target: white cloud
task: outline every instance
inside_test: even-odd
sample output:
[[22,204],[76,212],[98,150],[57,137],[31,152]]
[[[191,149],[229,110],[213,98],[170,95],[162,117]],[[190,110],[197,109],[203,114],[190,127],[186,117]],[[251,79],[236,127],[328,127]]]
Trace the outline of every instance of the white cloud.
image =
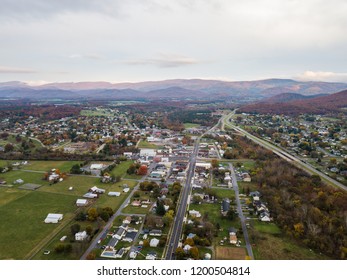
[[311,71],[305,71],[305,72],[297,77],[296,78],[296,79],[304,81],[317,81],[336,82],[347,82],[347,73],[339,73],[329,72],[317,71],[319,72]]
[[193,58],[185,56],[174,54],[161,54],[153,58],[144,59],[132,60],[125,61],[124,63],[130,65],[153,65],[162,68],[168,68],[186,66],[196,64],[200,63],[199,62],[199,61]]
[[5,67],[0,66],[0,74],[29,74],[36,73],[38,72],[32,69],[23,68]]

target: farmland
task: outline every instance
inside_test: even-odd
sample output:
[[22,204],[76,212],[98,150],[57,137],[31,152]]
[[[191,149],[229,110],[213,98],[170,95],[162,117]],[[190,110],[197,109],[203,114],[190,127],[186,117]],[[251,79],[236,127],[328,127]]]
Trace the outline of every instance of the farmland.
[[[0,232],[0,259],[24,259],[28,258],[43,259],[42,250],[47,248],[53,250],[58,238],[68,233],[77,209],[75,201],[88,191],[91,187],[96,186],[104,189],[106,193],[110,191],[116,191],[122,194],[118,197],[112,197],[105,194],[92,201],[91,207],[99,208],[110,207],[116,211],[128,195],[122,191],[125,183],[130,189],[134,188],[137,182],[133,180],[123,180],[117,183],[109,183],[105,184],[100,182],[100,178],[94,176],[78,175],[69,175],[61,182],[52,184],[43,179],[45,172],[53,168],[59,169],[66,172],[70,170],[71,166],[80,162],[46,161],[32,161],[28,165],[22,166],[22,169],[14,170],[1,174],[1,178],[7,182],[4,186],[0,188],[0,212],[2,224],[2,228],[7,229]],[[83,252],[82,248],[83,244],[77,245],[73,244],[73,251],[69,254],[52,254],[43,256],[46,259],[74,259],[79,258],[79,254]],[[57,224],[45,224],[44,221],[48,213],[60,213],[64,215],[63,220]],[[112,171],[122,177],[131,162],[123,162]],[[41,185],[41,187],[35,191],[22,190],[18,188],[25,183],[31,183]],[[22,179],[24,183],[14,184],[17,179]],[[81,224],[83,228],[91,222],[86,221]],[[9,162],[1,161],[2,166],[7,166]],[[20,242],[21,246],[14,246]]]

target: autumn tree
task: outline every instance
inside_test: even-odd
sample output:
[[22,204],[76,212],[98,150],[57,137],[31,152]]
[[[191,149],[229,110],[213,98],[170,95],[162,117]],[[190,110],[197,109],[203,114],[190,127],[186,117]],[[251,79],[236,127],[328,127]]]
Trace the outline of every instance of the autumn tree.
[[91,221],[95,221],[97,219],[98,215],[97,209],[93,208],[90,208],[87,213],[88,213],[88,220]]
[[137,172],[137,174],[142,176],[147,175],[148,169],[149,168],[145,165],[141,165]]

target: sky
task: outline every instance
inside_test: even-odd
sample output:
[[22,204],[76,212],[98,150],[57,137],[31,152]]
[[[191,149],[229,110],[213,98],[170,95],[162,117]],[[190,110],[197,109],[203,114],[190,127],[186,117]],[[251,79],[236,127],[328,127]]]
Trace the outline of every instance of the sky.
[[0,82],[11,81],[24,81],[34,84],[54,82],[103,81],[114,82],[159,80],[180,78],[185,79],[197,78],[234,81],[273,78],[290,78],[298,80],[314,80],[338,82],[347,82],[347,1],[342,0],[200,0],[25,0],[0,0]]

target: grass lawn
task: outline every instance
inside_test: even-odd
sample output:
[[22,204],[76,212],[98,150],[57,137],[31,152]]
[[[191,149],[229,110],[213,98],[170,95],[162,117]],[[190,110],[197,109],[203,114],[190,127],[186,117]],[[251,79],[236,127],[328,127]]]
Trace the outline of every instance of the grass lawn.
[[32,191],[18,190],[14,188],[10,188],[2,187],[4,188],[0,188],[0,207],[1,207],[17,199],[30,193]]
[[54,168],[58,169],[62,172],[66,172],[69,173],[71,168],[73,165],[83,163],[80,161],[29,161],[29,164],[21,167],[21,168],[25,170],[44,171],[48,171]]
[[256,242],[252,246],[253,251],[255,259],[270,260],[294,260],[299,259],[306,260],[325,259],[329,259],[328,257],[315,252],[301,245],[294,240],[287,237],[282,233],[280,228],[276,224],[272,223],[264,223],[257,220],[253,220],[249,222],[260,236]]
[[126,160],[128,161],[123,161],[118,165],[110,172],[109,171],[110,175],[111,175],[123,177],[124,176],[128,176],[128,174],[126,172],[131,165],[135,163],[134,162],[130,160]]
[[[18,142],[16,140],[16,136],[14,135],[10,135],[6,138],[8,139],[0,139],[0,144],[1,146],[5,146],[6,144],[11,143],[15,148],[15,150],[17,150],[21,149],[22,141]],[[36,140],[27,138],[28,137],[21,136],[21,139],[32,145],[28,150],[31,151],[41,147],[43,146]]]
[[95,116],[105,116],[107,117],[115,115],[109,112],[105,110],[96,110],[98,111],[90,110],[81,110],[80,115],[85,116],[90,116],[88,117]]
[[261,239],[256,242],[255,246],[253,245],[252,247],[255,259],[270,260],[312,260],[329,259],[328,257],[315,252],[298,244],[293,240],[281,235],[275,235],[267,233],[263,233]]
[[154,143],[150,143],[146,141],[141,140],[138,145],[139,150],[140,149],[142,148],[157,149],[162,149],[163,147],[163,146],[152,144]]
[[[12,171],[4,173],[0,175],[2,179],[6,180],[8,185],[12,185],[14,181],[18,179],[22,179],[24,181],[24,185],[26,183],[30,183],[42,185],[48,185],[48,182],[42,179],[44,174],[42,173],[27,172],[19,170],[12,170]],[[21,185],[17,185],[15,186],[19,186]]]
[[199,127],[200,125],[201,124],[189,123],[184,123],[184,127],[185,129]]
[[18,195],[18,198],[11,201],[6,204],[0,206],[1,225],[4,230],[0,230],[0,259],[22,259],[43,239],[58,227],[61,224],[45,224],[43,221],[48,213],[60,213],[65,214],[74,212],[76,208],[75,201],[77,197],[64,195],[53,194],[37,191],[31,192],[23,191],[27,194],[23,196]]

